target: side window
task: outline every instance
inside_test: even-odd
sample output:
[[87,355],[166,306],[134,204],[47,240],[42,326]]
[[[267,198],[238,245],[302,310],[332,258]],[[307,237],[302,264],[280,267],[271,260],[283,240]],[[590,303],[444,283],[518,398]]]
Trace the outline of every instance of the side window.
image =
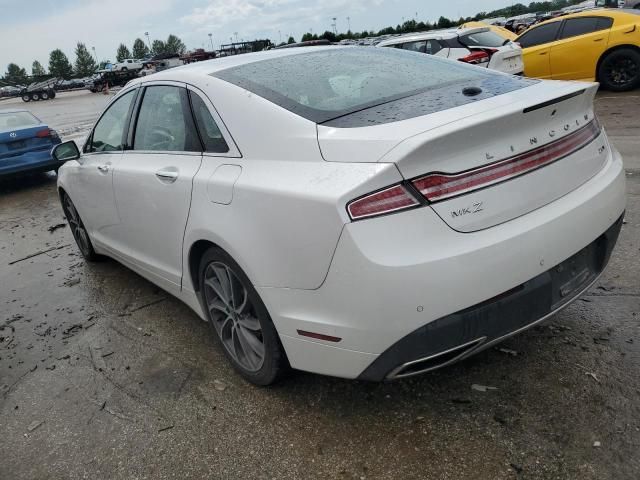
[[145,89],[136,124],[133,147],[134,150],[153,151],[186,151],[201,152],[201,148],[189,109],[186,89],[173,86],[150,86]]
[[439,52],[443,48],[439,41],[435,40],[427,40],[426,45],[426,53],[429,54],[433,55]]
[[609,29],[613,26],[613,19],[609,17],[598,17],[597,20],[596,29],[597,31]]
[[557,21],[549,24],[545,24],[528,30],[523,35],[515,40],[524,48],[540,45],[554,41],[556,38],[561,22]]
[[118,151],[123,149],[124,143],[123,134],[128,119],[128,115],[133,98],[134,98],[135,90],[126,93],[112,104],[99,120],[94,129],[90,144],[86,150],[88,152]]
[[594,17],[584,17],[580,18],[566,19],[564,27],[560,36],[561,39],[573,37],[590,33],[592,33],[598,30],[598,18]]
[[198,130],[205,147],[205,151],[215,153],[225,153],[230,150],[221,132],[204,101],[195,92],[190,92],[193,110]]
[[426,53],[426,41],[415,41],[413,42],[409,42],[402,44],[402,48],[405,50],[413,51],[422,53]]

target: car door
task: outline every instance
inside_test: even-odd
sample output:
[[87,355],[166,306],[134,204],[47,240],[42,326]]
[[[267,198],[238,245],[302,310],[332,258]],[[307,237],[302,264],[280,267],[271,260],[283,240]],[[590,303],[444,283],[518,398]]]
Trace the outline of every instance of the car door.
[[170,82],[151,82],[142,87],[127,147],[114,173],[113,182],[117,209],[120,220],[114,236],[114,245],[119,255],[168,291],[175,293],[180,289],[182,266],[182,246],[184,231],[190,208],[193,179],[202,162],[202,148],[193,119],[185,84]]
[[523,49],[524,74],[529,77],[540,78],[551,78],[550,57],[551,44],[557,38],[562,22],[557,21],[537,26],[530,29],[515,40]]
[[108,244],[113,230],[120,221],[117,212],[113,188],[113,170],[117,165],[121,158],[126,139],[127,127],[137,94],[138,88],[134,88],[117,97],[107,108],[98,121],[83,148],[83,152],[74,171],[69,173],[75,177],[73,183],[73,191],[69,192],[94,242],[104,245]]
[[607,48],[609,33],[613,22],[611,18],[605,17],[580,17],[565,20],[557,41],[552,45],[550,55],[551,78],[564,80],[595,79],[596,75],[596,68],[598,60]]

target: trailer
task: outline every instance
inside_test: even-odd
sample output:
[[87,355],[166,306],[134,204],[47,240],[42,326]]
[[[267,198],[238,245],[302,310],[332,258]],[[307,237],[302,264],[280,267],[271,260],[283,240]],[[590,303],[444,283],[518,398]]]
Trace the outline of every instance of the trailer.
[[22,89],[20,93],[21,97],[24,102],[53,99],[56,96],[55,87],[60,80],[59,78],[52,78],[44,81],[31,83],[26,87]]

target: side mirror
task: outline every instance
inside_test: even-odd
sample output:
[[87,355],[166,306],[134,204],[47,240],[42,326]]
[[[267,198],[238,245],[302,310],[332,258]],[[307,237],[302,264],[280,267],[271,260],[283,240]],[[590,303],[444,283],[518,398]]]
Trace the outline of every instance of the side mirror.
[[71,160],[75,160],[80,158],[80,152],[74,140],[70,140],[59,144],[54,147],[51,152],[52,157],[56,160],[62,162]]

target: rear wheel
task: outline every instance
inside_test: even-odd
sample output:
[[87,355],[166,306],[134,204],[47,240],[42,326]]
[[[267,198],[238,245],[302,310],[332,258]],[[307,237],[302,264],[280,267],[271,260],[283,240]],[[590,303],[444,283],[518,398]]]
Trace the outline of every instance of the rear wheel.
[[612,91],[625,91],[633,89],[640,84],[640,53],[634,50],[625,48],[611,52],[601,62],[598,72],[598,79],[605,88]]
[[200,291],[211,329],[222,345],[225,355],[237,371],[249,382],[263,386],[272,384],[290,368],[276,330],[265,306],[246,275],[235,261],[224,251],[213,246],[204,254],[199,267],[199,277]]
[[54,89],[50,89],[49,92],[49,97],[50,99],[54,99],[56,95],[56,93]]
[[43,100],[47,100],[49,99],[49,95],[47,91],[45,91],[41,93],[41,99]]
[[32,99],[31,98],[29,94],[26,94],[22,95],[22,99],[24,102],[28,102]]
[[91,262],[100,259],[93,247],[87,231],[73,203],[68,195],[65,192],[62,196],[62,206],[73,236],[81,253],[86,260]]
[[36,101],[40,100],[40,94],[36,93],[32,93],[31,95],[31,99],[32,101]]

